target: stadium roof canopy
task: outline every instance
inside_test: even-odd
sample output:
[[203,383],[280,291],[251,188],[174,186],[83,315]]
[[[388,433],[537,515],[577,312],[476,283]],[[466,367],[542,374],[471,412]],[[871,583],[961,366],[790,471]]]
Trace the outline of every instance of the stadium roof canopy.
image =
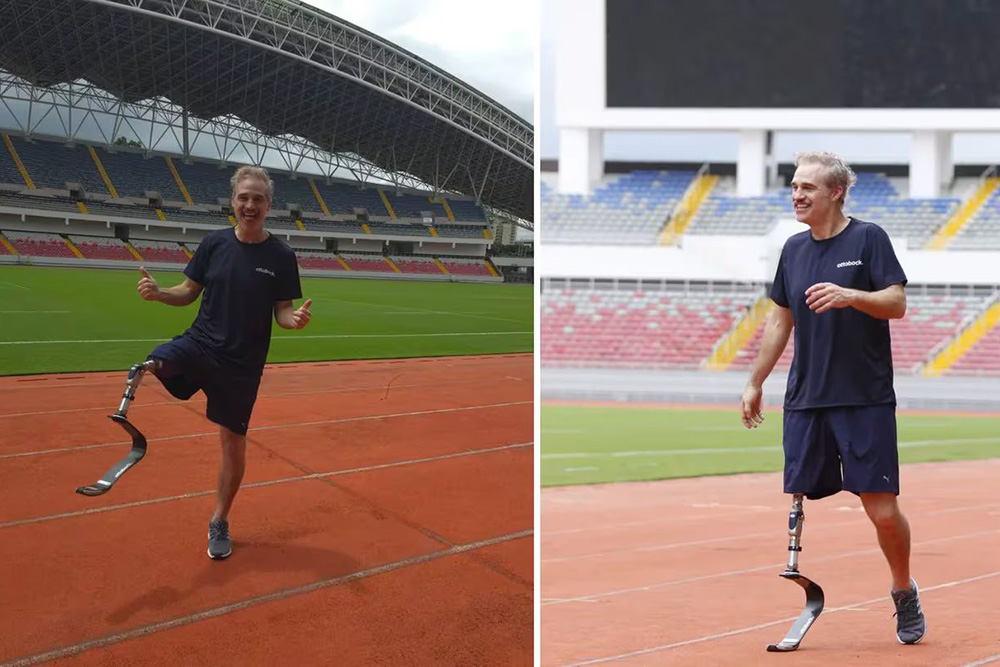
[[453,76],[376,35],[295,0],[7,0],[0,4],[0,18],[6,26],[0,45],[0,67],[37,86],[50,87],[83,79],[126,102],[164,98],[194,117],[204,119],[234,116],[270,136],[299,136],[325,152],[357,156],[387,172],[410,175],[438,190],[459,192],[523,221],[533,221],[533,130],[530,124]]

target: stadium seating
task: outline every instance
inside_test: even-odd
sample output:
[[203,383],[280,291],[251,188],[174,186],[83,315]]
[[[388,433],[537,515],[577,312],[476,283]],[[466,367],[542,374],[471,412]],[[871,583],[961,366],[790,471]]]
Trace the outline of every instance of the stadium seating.
[[[907,312],[904,318],[890,321],[894,368],[901,373],[912,372],[926,360],[933,348],[955,334],[960,324],[968,317],[980,312],[988,301],[988,297],[974,296],[910,293],[907,297]],[[749,343],[738,354],[732,365],[733,368],[748,368],[759,352],[764,327],[763,323],[757,330]],[[791,339],[776,367],[783,370],[790,366],[794,349],[793,339]]]
[[[955,198],[913,199],[902,197],[884,174],[863,172],[858,174],[858,182],[852,189],[845,208],[845,214],[879,224],[893,238],[907,238],[911,247],[922,247],[927,241],[957,210],[961,202]],[[720,192],[713,194],[702,204],[687,230],[687,234],[765,235],[779,218],[793,219],[790,188],[784,188],[776,192],[760,197],[738,197]]]
[[382,256],[378,255],[357,254],[349,253],[339,253],[341,258],[348,264],[351,270],[388,273],[395,273]]
[[484,276],[493,276],[487,268],[483,259],[465,259],[442,257],[439,259],[449,273],[457,275]]
[[324,253],[301,250],[295,250],[298,262],[302,268],[341,271],[347,271],[346,267],[338,261],[336,255],[329,253]]
[[443,223],[434,225],[439,237],[459,238],[474,238],[485,239],[484,231],[487,228],[483,226],[463,225],[455,223]]
[[442,204],[438,203],[431,203],[427,197],[422,197],[409,194],[403,194],[396,196],[386,191],[387,196],[398,218],[423,218],[421,212],[426,211],[431,212],[433,217],[438,218],[447,218],[447,214]]
[[51,142],[28,141],[24,138],[11,135],[10,139],[37,188],[65,189],[67,182],[78,182],[89,193],[110,195],[88,150],[82,146],[71,147]]
[[541,359],[546,366],[588,366],[691,369],[698,368],[720,338],[740,315],[756,300],[757,292],[751,289],[709,293],[679,289],[659,291],[626,291],[593,289],[547,290],[542,292]]
[[949,249],[962,250],[1000,250],[1000,189],[994,191],[980,209],[960,231],[948,246]]
[[163,200],[175,202],[184,202],[184,198],[163,157],[145,157],[136,153],[121,151],[112,153],[103,148],[96,151],[111,181],[120,197],[144,197],[146,192],[159,192]]
[[996,326],[974,345],[946,371],[945,375],[1000,375],[1000,326]]
[[79,213],[79,208],[74,200],[67,198],[30,195],[18,193],[0,192],[0,206],[7,206],[42,210]]
[[[37,188],[65,189],[66,182],[81,182],[88,196],[106,197],[111,195],[86,145],[67,146],[53,141],[37,140],[9,135]],[[112,151],[98,146],[96,152],[119,197],[143,198],[146,192],[159,192],[163,200],[176,203],[185,200],[163,156],[146,157],[125,149]],[[214,163],[194,161],[189,164],[175,156],[173,163],[195,204],[217,205],[219,199],[228,199],[231,191],[230,180],[236,165],[221,167]],[[331,214],[354,214],[356,209],[365,209],[370,216],[389,218],[389,214],[376,187],[370,185],[363,188],[350,183],[334,182],[326,184],[323,177],[312,177]],[[293,179],[287,174],[273,170],[270,175],[276,186],[272,210],[287,210],[290,204],[297,204],[303,212],[323,214],[306,174]],[[436,218],[447,218],[443,204],[430,202],[427,196],[409,193],[397,196],[391,186],[382,188],[399,218],[419,218],[422,211],[431,211]],[[0,152],[0,182],[23,187],[24,181],[10,153],[4,147]],[[482,208],[468,200],[449,201],[457,221],[486,221]],[[127,206],[114,214],[132,217],[146,217],[146,210],[130,211]],[[54,209],[49,205],[49,210],[76,210],[75,202],[69,202],[73,208]],[[10,197],[5,193],[0,193],[0,206]]]
[[545,181],[541,181],[542,215],[541,231],[543,242],[575,244],[585,243],[620,244],[655,244],[662,230],[679,201],[695,176],[694,172],[677,171],[669,172],[635,171],[630,174],[607,176],[589,197],[557,194]]
[[116,260],[137,261],[137,259],[118,238],[70,235],[69,238],[86,259],[99,259]]
[[486,218],[481,207],[470,201],[453,199],[447,199],[456,222],[472,222],[479,221],[486,222]]
[[188,257],[177,243],[151,240],[133,239],[131,243],[141,255],[143,260],[151,262],[188,263]]
[[392,260],[403,273],[418,274],[434,274],[441,275],[442,273],[435,263],[433,258],[427,257],[407,256],[405,257],[393,257]]
[[45,257],[76,258],[70,248],[62,237],[56,234],[32,232],[26,232],[3,229],[3,233],[21,255]]

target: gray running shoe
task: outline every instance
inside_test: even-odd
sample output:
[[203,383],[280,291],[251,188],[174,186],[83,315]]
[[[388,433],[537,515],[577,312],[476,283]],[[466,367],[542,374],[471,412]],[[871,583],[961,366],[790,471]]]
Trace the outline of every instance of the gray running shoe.
[[232,543],[229,534],[228,520],[221,519],[219,520],[210,522],[208,536],[208,556],[213,559],[224,559],[231,555],[232,551]]
[[921,640],[926,631],[926,624],[919,597],[919,592],[916,582],[911,578],[911,589],[902,591],[892,591],[891,596],[896,608],[897,629],[896,633],[898,641],[902,644],[915,644]]

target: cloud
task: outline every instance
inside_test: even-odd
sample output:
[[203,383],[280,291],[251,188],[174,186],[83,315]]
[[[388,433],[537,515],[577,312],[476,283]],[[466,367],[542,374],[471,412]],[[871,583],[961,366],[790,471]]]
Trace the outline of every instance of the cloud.
[[309,0],[309,4],[363,28],[410,51],[487,95],[531,123],[534,106],[534,52],[538,9],[534,0],[506,0],[502,2],[468,2],[464,0]]

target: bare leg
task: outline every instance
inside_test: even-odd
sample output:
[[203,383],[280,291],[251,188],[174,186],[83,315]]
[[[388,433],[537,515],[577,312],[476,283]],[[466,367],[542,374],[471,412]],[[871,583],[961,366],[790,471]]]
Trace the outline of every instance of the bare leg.
[[212,521],[219,519],[227,519],[230,510],[243,478],[245,469],[246,435],[239,435],[224,427],[220,426],[220,438],[222,450],[222,456],[218,476],[218,489],[217,502]]
[[866,512],[875,527],[879,543],[891,570],[894,591],[910,590],[910,571],[909,567],[910,547],[910,528],[905,516],[901,513],[895,494],[890,492],[881,492],[877,493],[861,493],[860,497]]

